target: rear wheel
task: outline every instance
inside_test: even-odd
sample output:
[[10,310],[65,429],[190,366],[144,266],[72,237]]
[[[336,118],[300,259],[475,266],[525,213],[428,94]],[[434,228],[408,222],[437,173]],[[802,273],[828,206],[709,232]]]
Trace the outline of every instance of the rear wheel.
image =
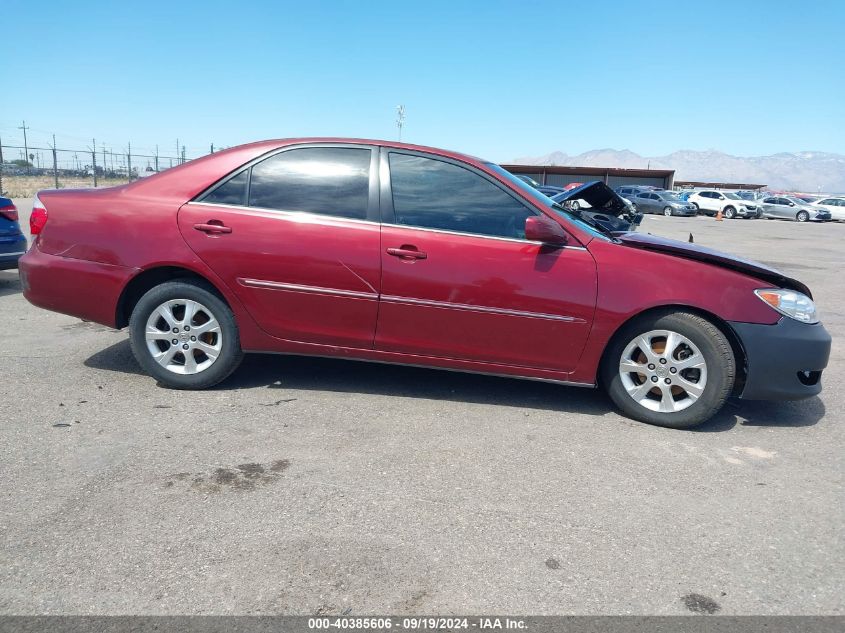
[[733,387],[736,369],[732,348],[724,335],[713,323],[697,315],[683,311],[643,316],[628,325],[615,337],[605,356],[601,372],[602,383],[611,399],[625,415],[643,422],[677,429],[690,428],[706,421],[721,409]]
[[729,206],[724,209],[724,217],[727,219],[734,219],[736,216],[736,211],[734,207],[730,206]]
[[796,220],[800,222],[805,222],[809,220],[809,213],[803,210],[798,212],[796,216]]
[[673,215],[672,208],[668,206],[664,208],[663,212],[664,216],[670,217]]
[[178,389],[201,389],[213,386],[228,377],[239,365],[243,356],[240,345],[237,325],[232,311],[205,283],[191,280],[167,282],[153,288],[143,295],[132,311],[129,327],[131,347],[136,358],[143,369],[165,386]]

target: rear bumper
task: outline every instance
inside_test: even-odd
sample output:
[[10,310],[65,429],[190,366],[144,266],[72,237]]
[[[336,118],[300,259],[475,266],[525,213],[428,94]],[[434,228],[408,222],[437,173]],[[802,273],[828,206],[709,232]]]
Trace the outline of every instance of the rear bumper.
[[798,400],[818,394],[821,390],[821,373],[827,366],[831,345],[831,337],[821,324],[812,325],[804,324],[784,316],[777,324],[770,325],[730,322],[731,326],[739,337],[747,358],[747,372],[746,381],[740,397],[753,400]]
[[115,326],[117,304],[121,293],[126,284],[137,271],[136,269],[47,254],[39,250],[36,242],[19,260],[19,269],[24,297],[31,303],[42,308],[71,315],[111,327]]
[[25,252],[27,248],[27,240],[22,234],[11,236],[4,236],[0,237],[0,270],[4,270],[17,268],[19,259]]

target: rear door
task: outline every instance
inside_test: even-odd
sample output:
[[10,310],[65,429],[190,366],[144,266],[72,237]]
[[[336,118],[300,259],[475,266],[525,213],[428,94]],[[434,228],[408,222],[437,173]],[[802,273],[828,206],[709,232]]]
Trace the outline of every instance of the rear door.
[[793,215],[788,205],[788,201],[785,199],[777,197],[766,199],[766,214],[771,217],[780,218],[791,218]]
[[700,207],[709,211],[718,211],[721,207],[719,203],[717,195],[715,192],[705,191],[700,194],[702,199],[702,204],[700,204]]
[[196,200],[181,207],[178,216],[180,231],[191,248],[232,290],[263,329],[271,335],[288,340],[360,348],[372,348],[378,305],[380,270],[377,173],[377,151],[366,145],[320,145],[290,147],[243,167]]
[[652,195],[648,192],[640,192],[636,198],[635,203],[639,211],[643,213],[652,213],[655,211],[654,207],[654,203],[652,199]]
[[422,153],[382,149],[382,292],[375,347],[384,351],[568,371],[573,369],[582,352],[593,317],[596,294],[596,268],[591,254],[573,240],[572,247],[555,248],[524,239],[525,218],[539,213],[501,186],[494,178],[468,165]]

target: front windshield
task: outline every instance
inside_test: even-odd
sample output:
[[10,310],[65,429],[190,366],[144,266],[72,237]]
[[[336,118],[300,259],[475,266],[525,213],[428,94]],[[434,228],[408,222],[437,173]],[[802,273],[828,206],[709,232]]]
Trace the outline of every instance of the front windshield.
[[506,181],[511,183],[521,190],[531,195],[534,199],[543,204],[556,213],[564,217],[569,221],[575,224],[582,230],[597,238],[607,241],[612,241],[609,237],[571,211],[566,209],[528,184],[524,181],[495,163],[486,163],[485,165]]
[[805,201],[799,198],[793,197],[787,197],[786,199],[798,205],[805,205],[806,203]]
[[740,200],[743,198],[741,198],[737,195],[733,193],[726,192],[722,194],[728,199],[736,200]]

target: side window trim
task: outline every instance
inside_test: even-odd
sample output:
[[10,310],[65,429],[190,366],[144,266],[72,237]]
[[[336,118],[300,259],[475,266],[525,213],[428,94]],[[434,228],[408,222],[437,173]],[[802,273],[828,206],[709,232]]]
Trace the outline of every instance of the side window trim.
[[422,227],[415,227],[397,223],[394,209],[390,175],[389,154],[393,153],[435,160],[456,166],[465,169],[489,182],[508,195],[515,201],[534,215],[542,215],[538,210],[528,204],[522,199],[500,185],[495,179],[471,165],[453,159],[411,150],[382,146],[379,151],[380,197],[381,221],[385,224],[436,232],[453,233],[488,239],[503,239],[507,240],[534,243],[529,240],[514,238],[508,238],[488,235]]
[[[242,208],[251,208],[271,211],[282,214],[301,213],[323,217],[330,217],[353,221],[380,222],[379,196],[379,146],[355,143],[301,143],[276,149],[259,156],[231,172],[193,198],[188,202],[204,202],[205,198],[242,172],[247,171],[246,198],[243,205],[225,205]],[[293,212],[249,205],[253,166],[283,152],[312,148],[368,149],[370,155],[368,202],[366,216],[364,220],[332,215],[313,213],[306,211],[299,211]],[[205,204],[218,204],[213,202]]]

